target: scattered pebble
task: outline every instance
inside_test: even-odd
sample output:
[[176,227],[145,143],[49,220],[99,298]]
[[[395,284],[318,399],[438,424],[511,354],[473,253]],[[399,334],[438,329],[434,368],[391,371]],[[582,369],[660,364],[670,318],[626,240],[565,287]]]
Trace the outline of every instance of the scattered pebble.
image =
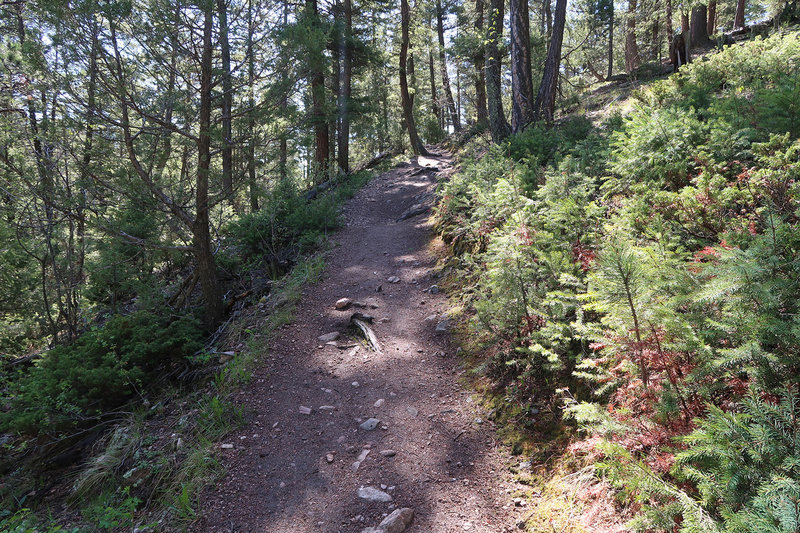
[[385,399],[381,398],[382,399],[378,399],[374,404],[374,407],[378,408],[382,407],[385,402]]
[[382,422],[378,419],[374,418],[369,418],[358,427],[367,431],[371,431],[375,429]]
[[380,451],[380,454],[385,457],[393,457],[396,455],[396,451],[391,449],[388,449]]
[[233,449],[234,447],[234,445],[229,443],[224,443],[219,447],[222,449]]
[[400,282],[400,278],[396,276],[391,276],[387,278],[387,281],[390,283],[395,284]]
[[318,339],[320,342],[327,343],[335,341],[340,337],[340,333],[337,331],[333,331],[335,332],[330,332],[326,334],[319,336]]
[[350,306],[352,304],[352,300],[348,298],[340,298],[335,304],[335,308],[338,310],[343,310]]
[[361,487],[357,490],[357,494],[359,498],[372,502],[391,502],[392,498],[389,494],[379,489],[372,487],[368,486],[366,487]]
[[304,406],[300,405],[302,406],[299,406],[299,412],[302,414],[309,415],[312,413],[312,409],[308,407]]

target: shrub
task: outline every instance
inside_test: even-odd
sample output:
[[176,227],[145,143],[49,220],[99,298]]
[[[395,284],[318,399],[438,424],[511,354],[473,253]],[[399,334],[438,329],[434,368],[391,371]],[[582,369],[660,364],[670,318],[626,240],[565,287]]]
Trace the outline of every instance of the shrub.
[[142,310],[130,315],[112,317],[103,327],[96,327],[84,333],[72,344],[55,348],[45,353],[33,368],[10,384],[11,409],[0,416],[0,429],[26,433],[62,431],[96,418],[106,410],[119,406],[138,392],[148,387],[156,372],[190,356],[203,347],[200,322],[192,316],[162,317]]

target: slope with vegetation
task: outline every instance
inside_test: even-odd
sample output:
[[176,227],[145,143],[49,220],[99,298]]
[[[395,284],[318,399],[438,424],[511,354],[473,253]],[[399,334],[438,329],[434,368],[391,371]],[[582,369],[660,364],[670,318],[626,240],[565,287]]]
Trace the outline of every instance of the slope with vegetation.
[[[451,266],[459,277],[466,325],[483,357],[477,358],[476,371],[494,384],[503,415],[540,439],[553,439],[546,452],[569,445],[563,459],[569,470],[583,465],[616,490],[620,513],[631,518],[626,528],[645,531],[794,531],[799,522],[800,474],[798,466],[798,320],[797,316],[800,150],[800,33],[789,32],[727,48],[685,67],[678,74],[635,90],[628,115],[612,112],[596,125],[579,115],[567,116],[551,130],[533,126],[498,147],[479,137],[463,148],[460,172],[441,186],[438,228],[455,253]],[[549,530],[532,520],[532,531]]]

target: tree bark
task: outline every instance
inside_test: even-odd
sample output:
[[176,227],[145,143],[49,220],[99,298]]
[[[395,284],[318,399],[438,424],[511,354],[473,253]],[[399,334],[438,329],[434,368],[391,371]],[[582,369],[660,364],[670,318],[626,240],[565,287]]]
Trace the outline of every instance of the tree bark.
[[691,22],[690,27],[692,47],[702,47],[710,45],[710,40],[708,34],[707,9],[707,5],[700,5],[693,8],[691,14]]
[[247,39],[246,48],[248,72],[248,109],[247,132],[248,137],[247,164],[250,212],[253,213],[259,210],[259,200],[256,171],[255,150],[256,143],[255,134],[256,129],[255,110],[255,62],[253,46],[254,29],[252,0],[248,0],[247,23]]
[[442,130],[444,129],[444,118],[442,115],[441,109],[439,105],[439,98],[437,92],[435,71],[434,64],[433,48],[432,45],[429,49],[428,60],[429,58],[429,72],[431,91],[431,97],[432,111],[436,118],[437,122]]
[[460,131],[461,127],[457,112],[456,107],[451,88],[447,66],[446,58],[443,21],[444,11],[442,7],[441,0],[437,0],[436,5],[437,33],[438,37],[440,66],[442,79],[442,89],[445,96],[448,109],[449,109],[451,122],[455,132]]
[[401,101],[406,128],[408,132],[411,148],[415,154],[428,155],[427,151],[419,138],[416,128],[413,112],[413,103],[408,89],[407,68],[409,41],[410,10],[408,0],[401,0],[401,45],[399,57],[399,78],[401,97]]
[[666,0],[665,5],[665,23],[668,42],[668,50],[672,50],[672,46],[674,37],[673,33],[674,33],[673,23],[672,19],[673,15],[673,9],[672,0]]
[[527,0],[510,0],[511,58],[512,90],[512,133],[519,133],[530,123],[534,121],[534,102],[532,82],[530,47],[529,15]]
[[567,0],[557,0],[556,4],[553,29],[542,79],[535,105],[535,120],[544,119],[549,125],[553,122],[560,67],[561,54],[566,17]]
[[352,0],[344,0],[342,13],[343,25],[340,47],[341,64],[339,86],[339,120],[338,143],[338,166],[345,173],[349,173],[350,169],[349,164],[350,109],[352,69],[352,49],[351,45],[352,33]]
[[216,327],[222,320],[224,312],[221,292],[217,280],[216,267],[210,241],[208,192],[211,154],[210,148],[211,142],[210,138],[212,97],[212,52],[213,48],[212,40],[213,16],[210,5],[204,11],[203,42],[201,65],[200,98],[197,177],[196,198],[196,213],[192,228],[198,276],[205,302],[205,326],[210,330]]
[[[312,120],[315,132],[315,150],[313,176],[314,185],[324,181],[327,174],[327,167],[330,147],[328,125],[324,108],[325,96],[325,87],[323,67],[324,58],[321,51],[314,51],[310,61],[310,70],[312,101]],[[307,0],[306,7],[310,23],[316,27],[319,23],[319,16],[316,0]]]
[[608,56],[608,62],[607,79],[610,80],[613,74],[614,50],[614,13],[615,9],[614,4],[614,0],[610,0],[611,4],[610,8],[608,32],[609,32],[607,56]]
[[502,58],[500,54],[500,46],[503,36],[504,0],[489,0],[489,7],[486,37],[486,77],[487,99],[489,118],[489,124],[493,142],[499,143],[509,135],[510,129],[502,106]]
[[234,203],[232,169],[233,165],[232,150],[232,92],[230,46],[228,35],[228,28],[227,5],[226,0],[217,0],[217,12],[219,28],[219,36],[222,65],[222,172],[222,193],[232,204]]
[[745,23],[745,16],[746,0],[737,0],[735,15],[734,24],[734,29],[739,29],[744,27]]
[[690,25],[688,12],[681,11],[681,33],[684,33],[690,31]]
[[637,0],[629,0],[629,5],[627,15],[626,34],[625,53],[626,71],[629,75],[640,66],[640,59],[636,35],[636,20]]
[[[474,59],[474,64],[476,72],[475,84],[476,98],[476,114],[477,122],[484,125],[488,123],[488,115],[486,89],[485,70],[485,53],[484,46],[480,46],[477,50]],[[484,31],[484,0],[475,0],[476,17],[475,26],[475,31],[478,36],[482,36]]]
[[708,4],[707,34],[710,36],[715,34],[716,28],[717,4],[717,0],[710,0]]

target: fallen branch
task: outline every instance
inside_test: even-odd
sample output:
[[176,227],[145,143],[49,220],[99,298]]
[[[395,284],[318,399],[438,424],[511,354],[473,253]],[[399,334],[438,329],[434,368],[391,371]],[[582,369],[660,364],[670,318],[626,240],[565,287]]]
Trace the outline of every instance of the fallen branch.
[[351,322],[361,330],[371,348],[377,353],[381,353],[381,349],[378,340],[376,336],[370,327],[363,321],[357,318],[351,318]]

